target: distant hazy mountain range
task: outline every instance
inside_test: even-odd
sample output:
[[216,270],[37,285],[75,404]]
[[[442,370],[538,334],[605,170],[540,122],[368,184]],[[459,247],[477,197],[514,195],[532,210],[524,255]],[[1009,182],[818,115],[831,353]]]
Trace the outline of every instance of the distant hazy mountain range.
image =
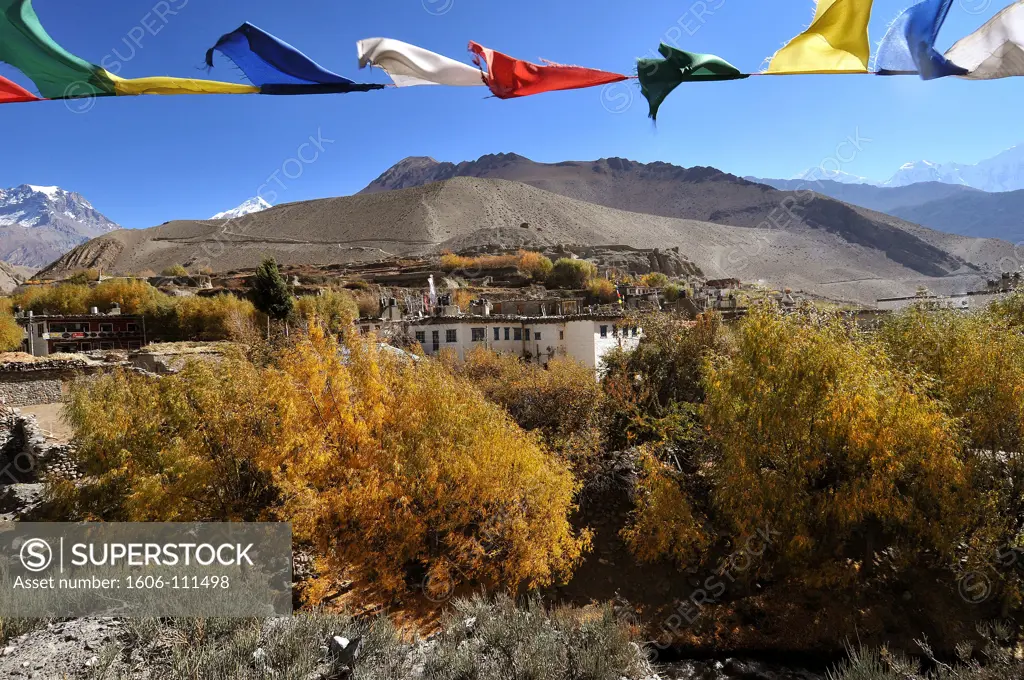
[[52,186],[21,185],[11,189],[0,189],[0,259],[11,264],[37,269],[45,266],[70,249],[90,239],[121,228],[100,213],[81,195]]
[[[811,168],[793,178],[797,180],[813,179],[824,179],[841,184],[867,185],[879,187],[902,187],[917,183],[934,182],[969,187],[988,192],[1004,192],[1024,189],[1024,145],[1017,145],[993,157],[974,164],[952,163],[938,163],[925,160],[908,163],[899,168],[887,181],[877,181],[843,172],[825,174],[820,169]],[[747,177],[773,185],[779,180],[770,179],[764,180]]]
[[874,210],[937,230],[966,236],[1003,239],[1016,244],[1024,241],[1024,190],[991,193],[961,185],[927,182],[898,187],[880,187],[862,184],[846,184],[833,181],[794,180],[756,180],[780,190],[794,191],[801,190],[816,192],[844,202]]

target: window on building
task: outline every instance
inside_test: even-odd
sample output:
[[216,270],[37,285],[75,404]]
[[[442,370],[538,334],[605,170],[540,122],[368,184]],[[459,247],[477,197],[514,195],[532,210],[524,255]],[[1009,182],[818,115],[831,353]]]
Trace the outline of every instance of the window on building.
[[511,328],[508,327],[504,328],[504,340],[508,341],[509,339],[510,341],[510,329]]
[[100,349],[103,350],[110,350],[114,349],[113,343],[109,342],[104,342],[100,343]]
[[471,331],[471,338],[473,342],[481,342],[485,341],[486,333],[486,328],[472,328]]
[[542,340],[542,336],[541,332],[535,332],[534,337],[535,341],[539,341]]
[[457,329],[446,329],[446,343],[454,343],[458,342],[457,337]]
[[134,333],[132,332],[137,332],[138,328],[137,329],[137,324],[133,323],[128,323],[126,327],[127,332]]
[[44,328],[45,328],[44,324],[40,323],[41,324],[37,324],[37,334],[38,338],[43,336],[45,332]]
[[608,336],[608,327],[607,325],[604,325],[600,326],[600,337],[603,338],[607,338]]
[[113,332],[113,323],[101,323],[99,328],[100,332]]
[[85,342],[87,343],[81,343],[80,347],[80,351],[85,352],[91,351],[92,347],[91,343]]
[[513,331],[514,340],[519,341],[523,340],[522,339],[522,329],[520,328],[514,328]]
[[559,333],[559,338],[560,340],[564,340],[564,330],[560,330]]
[[634,338],[638,336],[638,328],[637,326],[633,326],[631,330],[631,334]]
[[426,341],[426,331],[415,331],[415,337],[416,341],[422,345],[425,345]]
[[435,352],[439,351],[440,341],[440,333],[438,330],[434,330],[431,337],[433,350]]
[[368,325],[364,325],[362,326],[361,327],[361,333],[366,334],[370,333],[370,326]]

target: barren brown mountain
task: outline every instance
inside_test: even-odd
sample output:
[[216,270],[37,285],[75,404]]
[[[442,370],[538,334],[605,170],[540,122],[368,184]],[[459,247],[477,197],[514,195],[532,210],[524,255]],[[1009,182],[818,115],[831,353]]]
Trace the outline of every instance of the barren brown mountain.
[[84,244],[53,264],[44,274],[55,275],[93,266],[109,271],[159,270],[174,263],[222,270],[253,266],[267,254],[283,262],[317,264],[371,260],[392,255],[419,254],[484,245],[503,247],[618,244],[644,248],[677,248],[709,276],[731,276],[804,290],[833,298],[870,302],[887,295],[910,294],[921,284],[939,292],[968,290],[979,286],[1013,248],[1007,243],[946,235],[815,194],[783,192],[708,168],[683,169],[660,162],[646,165],[618,159],[545,165],[514,155],[496,155],[456,166],[425,159],[407,159],[387,172],[358,195],[284,205],[232,221],[176,221],[146,230],[115,232]]

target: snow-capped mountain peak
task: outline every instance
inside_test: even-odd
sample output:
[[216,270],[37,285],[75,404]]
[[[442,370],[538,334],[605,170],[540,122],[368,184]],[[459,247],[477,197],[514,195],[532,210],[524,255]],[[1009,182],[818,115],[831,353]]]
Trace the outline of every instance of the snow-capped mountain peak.
[[989,192],[1000,192],[1024,189],[1024,144],[1009,148],[993,157],[974,164],[952,163],[937,163],[929,161],[920,161],[903,165],[883,186],[894,187],[929,181],[963,185]]
[[92,237],[121,228],[94,209],[91,203],[78,193],[66,191],[56,186],[41,186],[24,184],[10,189],[0,189],[0,226],[9,226],[36,227],[53,224],[58,219],[78,223],[72,228],[84,236]]
[[233,219],[247,215],[263,211],[273,207],[270,203],[260,197],[255,197],[250,199],[233,209],[218,213],[209,219]]
[[10,189],[0,189],[0,258],[10,263],[34,267],[45,266],[68,250],[87,240],[121,228],[99,212],[81,194],[67,191],[59,187],[24,184]]

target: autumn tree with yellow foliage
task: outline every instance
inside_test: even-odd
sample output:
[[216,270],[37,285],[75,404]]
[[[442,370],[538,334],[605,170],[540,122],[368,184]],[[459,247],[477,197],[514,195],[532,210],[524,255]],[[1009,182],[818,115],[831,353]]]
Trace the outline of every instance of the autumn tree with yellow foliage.
[[[419,564],[433,583],[455,583],[471,579],[514,587],[546,585],[567,577],[578,563],[590,537],[574,532],[568,520],[577,487],[568,469],[464,380],[457,379],[438,362],[411,360],[380,351],[375,344],[353,337],[344,347],[315,325],[309,335],[281,356],[279,366],[289,387],[290,431],[297,437],[270,466],[277,471],[287,499],[285,508],[298,536],[314,544],[325,572],[368,578],[392,592],[404,589],[409,564]],[[313,600],[327,593],[327,582],[309,592]]]
[[287,406],[271,396],[277,393],[274,375],[256,368],[240,356],[229,356],[218,364],[191,362],[179,373],[159,379],[118,372],[75,383],[67,403],[67,417],[76,434],[76,460],[90,479],[82,485],[54,480],[47,491],[65,518],[113,521],[253,521],[269,519],[278,496],[270,470],[264,466],[285,444],[284,418]]
[[567,466],[468,383],[431,360],[416,361],[380,350],[375,342],[352,333],[344,346],[319,323],[311,323],[308,333],[280,352],[265,369],[235,354],[214,365],[192,361],[181,373],[157,380],[123,372],[78,382],[72,390],[67,410],[78,441],[76,457],[88,476],[86,483],[51,482],[48,493],[63,517],[134,521],[245,520],[272,519],[292,522],[297,538],[313,546],[324,577],[307,591],[310,600],[320,600],[340,578],[363,578],[395,594],[421,582],[423,573],[435,584],[473,580],[511,588],[546,585],[569,577],[588,545],[589,533],[574,531],[569,521],[577,486]]
[[766,525],[782,536],[771,552],[788,568],[828,582],[854,577],[856,568],[871,570],[875,553],[888,549],[900,564],[912,563],[928,553],[941,564],[952,564],[976,517],[979,500],[971,485],[971,461],[964,449],[958,422],[920,384],[895,368],[879,347],[835,316],[783,315],[771,306],[755,308],[739,328],[735,354],[706,360],[704,419],[717,448],[712,474],[712,506],[719,529],[734,537],[750,535]]

